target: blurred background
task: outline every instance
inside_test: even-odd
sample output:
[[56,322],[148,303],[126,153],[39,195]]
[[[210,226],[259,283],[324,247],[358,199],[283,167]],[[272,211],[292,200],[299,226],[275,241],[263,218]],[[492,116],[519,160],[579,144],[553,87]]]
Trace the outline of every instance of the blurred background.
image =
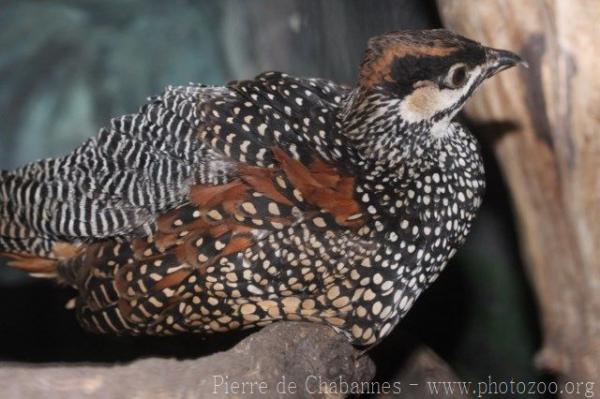
[[[302,76],[317,76],[353,84],[367,39],[390,30],[441,27],[434,1],[415,0],[292,0],[146,1],[136,0],[40,1],[23,0],[0,2],[0,169],[11,169],[41,158],[65,154],[96,133],[110,118],[135,111],[149,95],[160,93],[166,85],[180,85],[192,81],[218,85],[234,79],[249,78],[265,70],[279,70]],[[379,369],[378,378],[389,380],[402,362],[408,339],[421,341],[438,353],[462,379],[475,381],[506,380],[536,381],[547,378],[533,369],[533,355],[541,345],[536,308],[518,254],[508,194],[484,136],[480,138],[484,145],[489,187],[483,209],[467,244],[433,287],[428,290],[394,333],[372,352]],[[171,339],[97,337],[82,332],[64,305],[73,293],[50,282],[37,280],[3,268],[0,272],[0,360],[38,362],[74,361],[115,362],[153,355],[189,357],[224,349],[239,339],[239,335],[205,340],[196,336]]]

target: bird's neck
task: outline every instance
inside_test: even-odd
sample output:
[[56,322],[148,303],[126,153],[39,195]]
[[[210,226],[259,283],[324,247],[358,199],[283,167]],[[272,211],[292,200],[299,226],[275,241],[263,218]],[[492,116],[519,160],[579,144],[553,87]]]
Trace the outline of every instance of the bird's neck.
[[342,133],[355,154],[353,162],[363,173],[368,172],[376,176],[408,168],[430,168],[433,163],[444,162],[443,158],[439,160],[439,155],[445,144],[452,137],[451,118],[445,118],[437,120],[411,120],[403,116],[401,110],[403,101],[375,92],[371,92],[355,89],[346,99],[342,115]]
[[[478,147],[470,133],[458,125],[445,118],[423,122],[408,122],[400,111],[400,101],[373,94],[369,95],[357,90],[348,97],[342,123],[347,141],[353,152],[352,163],[358,177],[357,197],[364,198],[363,204],[367,210],[372,209],[373,219],[380,218],[388,223],[394,223],[405,219],[404,212],[412,212],[417,209],[421,212],[427,213],[437,206],[432,199],[446,197],[448,202],[455,193],[454,187],[461,184],[463,180],[475,181],[473,191],[479,192],[479,181],[483,173]],[[422,187],[424,192],[418,194]]]

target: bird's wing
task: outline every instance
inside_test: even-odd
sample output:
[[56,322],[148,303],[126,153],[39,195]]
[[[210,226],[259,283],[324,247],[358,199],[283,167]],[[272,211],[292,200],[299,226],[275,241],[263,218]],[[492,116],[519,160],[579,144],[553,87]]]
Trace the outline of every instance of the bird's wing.
[[333,140],[326,140],[336,123],[337,107],[346,90],[330,82],[313,79],[298,79],[274,72],[261,75],[253,80],[232,83],[225,87],[191,86],[168,88],[163,95],[153,98],[136,113],[112,120],[111,126],[67,156],[34,163],[18,170],[0,173],[0,252],[18,252],[50,257],[57,241],[75,242],[148,233],[151,229],[155,216],[185,201],[190,185],[223,183],[231,179],[233,166],[239,162],[257,166],[272,166],[274,161],[271,147],[275,144],[287,149],[295,158],[302,157],[306,161],[310,152],[316,152],[327,158],[334,156]]
[[41,272],[52,267],[48,260],[69,257],[74,250],[68,244],[87,244],[106,239],[126,240],[149,235],[156,227],[157,217],[189,200],[191,188],[197,185],[216,185],[226,183],[237,177],[240,165],[272,168],[278,164],[273,147],[283,148],[291,159],[306,165],[318,158],[343,165],[344,147],[337,136],[339,127],[338,113],[342,97],[347,94],[347,89],[325,80],[295,78],[271,71],[252,80],[231,83],[225,87],[211,87],[199,85],[168,88],[163,95],[153,98],[136,113],[112,120],[111,126],[67,156],[34,163],[18,170],[0,173],[0,253],[15,266],[36,265]]
[[212,152],[197,139],[195,124],[196,104],[209,101],[226,93],[228,89],[192,86],[184,88],[169,88],[162,96],[153,98],[135,114],[113,119],[109,128],[102,129],[100,133],[67,156],[36,162],[15,171],[3,172],[0,178],[0,252],[17,252],[52,258],[55,243],[59,241],[74,242],[130,235],[149,230],[156,212],[172,207],[182,200],[194,174],[206,173]]
[[[94,332],[119,332],[159,334],[193,330],[196,326],[199,331],[226,330],[265,319],[256,315],[245,314],[241,308],[250,297],[267,307],[262,312],[284,312],[285,303],[272,300],[285,297],[279,291],[305,291],[311,283],[318,284],[317,292],[325,284],[316,277],[319,256],[316,243],[313,248],[315,259],[303,258],[297,253],[293,255],[296,262],[308,261],[302,275],[299,267],[282,266],[291,260],[284,257],[317,237],[332,235],[334,231],[350,231],[358,229],[364,223],[359,204],[353,200],[353,179],[318,158],[306,165],[295,159],[278,147],[272,147],[274,167],[261,167],[237,163],[236,177],[223,184],[199,184],[192,187],[188,201],[158,217],[153,235],[126,242],[110,240],[96,243],[80,248],[80,253],[59,265],[61,277],[80,288],[78,314],[83,325]],[[219,315],[240,315],[219,324]],[[292,241],[298,239],[307,241],[297,247]],[[310,233],[310,237],[302,237],[298,232]],[[297,276],[283,275],[294,270]]]

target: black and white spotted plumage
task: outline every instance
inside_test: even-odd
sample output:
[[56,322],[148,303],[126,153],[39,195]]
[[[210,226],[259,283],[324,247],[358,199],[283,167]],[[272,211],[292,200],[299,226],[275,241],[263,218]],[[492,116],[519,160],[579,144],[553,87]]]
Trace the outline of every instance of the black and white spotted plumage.
[[357,344],[370,345],[383,338],[411,307],[422,291],[432,283],[465,239],[479,207],[485,184],[483,166],[475,138],[452,119],[469,95],[485,78],[519,60],[509,53],[491,49],[445,31],[396,32],[371,41],[357,87],[350,88],[322,79],[301,79],[273,71],[219,88],[197,85],[169,88],[134,114],[112,120],[111,126],[66,157],[38,162],[0,176],[0,254],[13,266],[37,273],[56,273],[61,280],[81,290],[76,305],[81,323],[91,331],[139,334],[169,334],[188,331],[211,332],[262,325],[280,319],[326,322]]

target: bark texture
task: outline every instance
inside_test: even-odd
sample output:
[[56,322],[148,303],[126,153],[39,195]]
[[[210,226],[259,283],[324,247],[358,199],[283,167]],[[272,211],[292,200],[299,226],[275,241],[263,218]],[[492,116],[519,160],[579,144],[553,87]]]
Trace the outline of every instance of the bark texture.
[[529,63],[530,69],[518,68],[501,74],[485,85],[466,107],[467,116],[483,128],[477,131],[480,137],[494,135],[494,149],[511,191],[520,234],[522,250],[541,311],[544,345],[537,357],[537,365],[571,381],[597,381],[600,376],[600,70],[600,6],[597,0],[563,1],[559,0],[533,1],[508,0],[500,1],[437,0],[445,26],[459,33],[490,46],[516,51]]
[[243,340],[231,350],[195,360],[160,359],[156,358],[141,360],[126,365],[106,366],[76,365],[49,365],[37,366],[13,364],[5,364],[0,367],[0,397],[16,399],[74,399],[89,398],[102,399],[125,398],[163,399],[260,397],[265,398],[344,397],[331,390],[343,381],[347,383],[371,381],[376,369],[368,356],[362,356],[343,337],[327,326],[309,323],[281,322],[269,326]]

